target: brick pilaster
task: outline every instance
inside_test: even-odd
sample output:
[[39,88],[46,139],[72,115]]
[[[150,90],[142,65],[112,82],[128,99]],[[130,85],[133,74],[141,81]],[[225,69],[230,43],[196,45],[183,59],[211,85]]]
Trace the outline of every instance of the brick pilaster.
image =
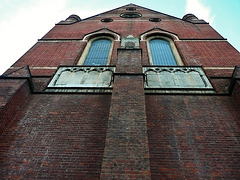
[[109,117],[105,148],[101,173],[101,179],[137,179],[135,178],[144,179],[150,179],[150,171],[149,154],[148,141],[145,102],[143,79],[141,64],[141,50],[134,49],[130,50],[120,49],[118,52],[118,61],[114,78],[114,84]]

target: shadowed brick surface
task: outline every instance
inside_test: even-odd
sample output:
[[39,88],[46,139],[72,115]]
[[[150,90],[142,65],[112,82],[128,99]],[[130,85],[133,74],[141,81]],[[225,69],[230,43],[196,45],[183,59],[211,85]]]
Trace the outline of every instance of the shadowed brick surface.
[[127,73],[138,73],[141,69],[140,63],[141,57],[141,50],[119,50],[118,53],[119,57],[116,72],[119,73],[126,73],[123,75],[115,75],[114,80],[114,85],[111,103],[108,125],[104,155],[101,174],[101,179],[150,179],[150,172],[149,157],[148,142],[146,118],[145,101],[143,83],[143,76],[139,75],[130,75]]
[[240,80],[237,80],[234,87],[233,92],[233,98],[240,108]]
[[146,103],[148,126],[150,157],[152,178],[155,179],[165,178],[184,179],[213,179],[223,178],[230,179],[240,179],[240,133],[240,110],[230,97],[186,96],[156,96],[146,96]]
[[35,91],[44,91],[47,86],[49,83],[51,79],[52,78],[33,78],[34,88],[35,86]]
[[218,93],[224,93],[222,94],[226,93],[225,94],[229,93],[229,88],[231,81],[230,77],[229,79],[211,79],[211,82],[214,87],[215,87],[215,91]]
[[233,92],[232,96],[235,101],[238,105],[240,108],[240,67],[236,67],[233,76],[235,80],[234,86],[233,88]]
[[16,79],[1,79],[0,82],[0,136],[9,125],[15,116],[20,110],[28,98],[30,94],[29,86],[27,80],[23,79],[22,80]]
[[30,100],[14,120],[11,125],[0,138],[0,179],[6,178],[13,179],[55,179],[60,178],[77,179],[80,177],[84,179],[98,179],[100,174],[106,131],[109,107],[110,96],[106,95],[101,96],[93,95],[33,95]]

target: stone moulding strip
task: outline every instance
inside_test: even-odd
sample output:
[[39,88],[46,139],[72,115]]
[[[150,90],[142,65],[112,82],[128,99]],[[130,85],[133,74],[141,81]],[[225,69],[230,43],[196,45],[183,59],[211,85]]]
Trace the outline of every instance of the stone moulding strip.
[[210,91],[199,91],[195,90],[191,91],[188,90],[184,91],[180,90],[182,91],[174,90],[156,90],[146,89],[144,91],[146,96],[147,95],[171,95],[169,96],[173,95],[190,96],[227,96],[231,95],[229,93],[219,94],[214,91],[208,90]]
[[[54,70],[59,68],[57,67],[29,67],[29,69],[54,69]],[[22,67],[20,67],[11,67],[8,69],[18,69]]]
[[128,76],[139,76],[137,75],[145,76],[145,74],[143,73],[113,73],[113,75],[116,75],[125,76],[123,75]]
[[[88,40],[84,39],[39,39],[38,42],[44,42],[42,43],[47,42],[88,42]],[[116,40],[112,40],[117,42],[121,40],[119,39],[114,39]]]
[[38,42],[73,42],[77,41],[81,42],[83,40],[81,39],[38,39]]
[[210,41],[215,42],[224,41],[224,42],[228,40],[226,39],[180,39],[178,40],[173,40],[176,41]]
[[236,68],[234,67],[203,67],[204,69],[209,70],[216,70],[214,69],[219,70],[233,70]]
[[144,89],[145,94],[152,94],[150,95],[154,94],[159,95],[159,94],[170,95],[220,95],[218,94],[213,90],[203,90],[189,89],[191,90],[187,89],[183,90],[181,89],[177,90],[179,89],[168,89],[170,90],[162,89],[146,89],[145,87],[145,91]]
[[[178,40],[173,40],[175,43],[175,41],[179,42],[183,42],[184,41],[185,42],[190,41],[191,42],[195,41],[196,42],[203,42],[201,41],[206,42],[227,42],[227,39],[180,39]],[[140,42],[145,42],[148,40],[142,39],[140,39]]]
[[[88,42],[88,40],[82,39],[39,39],[38,42],[44,42],[42,43],[47,42],[57,42],[55,43],[60,42]],[[112,41],[116,42],[120,42],[122,40],[118,39],[116,39]]]
[[95,93],[99,94],[112,93],[112,88],[47,88],[45,91],[45,93],[86,93],[97,94]]

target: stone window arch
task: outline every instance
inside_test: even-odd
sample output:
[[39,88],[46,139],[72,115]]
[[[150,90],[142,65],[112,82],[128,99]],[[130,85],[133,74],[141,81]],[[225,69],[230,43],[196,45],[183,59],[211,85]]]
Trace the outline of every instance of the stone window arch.
[[99,36],[97,37],[91,38],[88,42],[79,61],[77,65],[92,66],[102,66],[109,65],[110,63],[111,56],[113,47],[113,43],[114,39],[112,37],[106,36]]
[[155,35],[148,37],[147,40],[147,45],[149,57],[149,60],[151,65],[170,66],[183,66],[183,63],[180,56],[179,55],[174,43],[173,40],[165,36]]

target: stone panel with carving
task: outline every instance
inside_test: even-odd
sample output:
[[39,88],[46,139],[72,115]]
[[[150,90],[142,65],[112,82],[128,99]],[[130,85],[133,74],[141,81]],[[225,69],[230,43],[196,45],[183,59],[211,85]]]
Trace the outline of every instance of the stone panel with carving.
[[84,87],[88,88],[95,87],[112,87],[112,80],[113,76],[112,76],[115,70],[115,67],[84,67],[80,66],[82,67],[60,67],[57,72],[48,86],[48,88],[54,88],[58,87],[61,88],[65,88],[70,87],[68,88]]
[[143,67],[143,72],[145,76],[145,88],[157,88],[182,89],[180,88],[189,89],[213,89],[213,88],[207,77],[201,67]]

